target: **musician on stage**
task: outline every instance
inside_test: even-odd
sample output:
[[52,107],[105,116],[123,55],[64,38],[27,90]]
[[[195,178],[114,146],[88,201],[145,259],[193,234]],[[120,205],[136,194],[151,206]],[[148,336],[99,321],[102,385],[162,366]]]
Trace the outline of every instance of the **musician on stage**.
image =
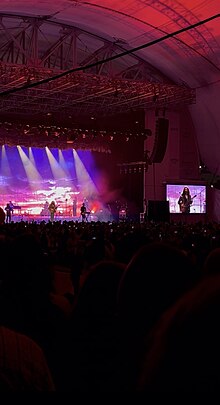
[[11,222],[12,214],[13,209],[12,208],[10,204],[11,203],[7,203],[6,208],[5,206],[6,216],[6,223],[10,223]]
[[9,201],[10,208],[11,210],[12,215],[13,214],[14,204],[13,205],[12,201]]
[[53,222],[54,220],[54,216],[57,209],[57,207],[55,203],[55,201],[52,201],[49,205],[48,209],[50,213],[50,221]]
[[191,196],[190,191],[188,187],[184,187],[182,193],[179,198],[178,203],[180,207],[180,211],[187,214],[190,213],[190,209],[191,205],[193,202],[193,200]]
[[82,223],[83,222],[87,221],[86,212],[86,207],[84,202],[83,202],[81,207],[80,210],[81,215],[82,219]]

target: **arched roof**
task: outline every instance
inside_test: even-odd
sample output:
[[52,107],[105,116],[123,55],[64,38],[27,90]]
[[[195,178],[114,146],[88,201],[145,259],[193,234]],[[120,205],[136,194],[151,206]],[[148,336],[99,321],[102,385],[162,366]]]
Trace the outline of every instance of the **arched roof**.
[[[165,105],[168,101],[173,105],[183,102],[188,104],[195,128],[200,155],[202,160],[213,173],[220,175],[220,10],[219,0],[124,0],[120,2],[115,0],[90,1],[58,0],[1,0],[0,9],[1,16],[0,29],[0,55],[2,62],[1,69],[5,68],[5,64],[11,65],[10,74],[5,81],[1,82],[1,92],[30,83],[33,77],[25,78],[26,82],[17,77],[13,69],[16,63],[22,64],[22,58],[28,67],[34,66],[32,72],[34,81],[44,79],[77,66],[93,65],[88,72],[91,76],[85,84],[90,91],[99,85],[100,99],[95,108],[102,108],[108,113],[109,106],[114,104],[109,96],[115,97],[122,85],[121,78],[125,81],[117,108],[122,109],[127,105],[132,108],[151,108],[152,93],[161,92],[161,105]],[[135,81],[148,81],[141,100],[135,93]],[[81,99],[80,110],[84,104],[89,114],[92,104],[87,95],[79,93]],[[23,54],[25,37],[22,33],[26,32],[26,40],[35,44],[31,52]],[[0,114],[9,111],[6,100],[11,96],[6,94],[0,108]],[[72,87],[77,86],[87,91],[80,75],[76,82],[72,81]],[[19,101],[24,111],[28,101],[20,100],[18,95],[15,102]],[[65,102],[59,98],[59,102],[68,104],[69,100],[66,94],[62,93],[62,97],[67,97]],[[65,88],[65,83],[56,81],[56,87]],[[109,63],[104,65],[99,62],[103,59],[109,58]],[[98,85],[94,73],[102,75]],[[53,80],[50,84],[51,95],[55,85]],[[15,75],[14,81],[7,82],[9,76]],[[55,51],[59,47],[59,52],[55,58]],[[33,17],[37,18],[33,25]],[[101,97],[104,90],[105,98]],[[26,27],[31,25],[31,31]],[[48,71],[45,77],[45,67]],[[74,40],[77,44],[74,48]],[[77,56],[73,54],[77,50]],[[109,85],[109,79],[113,80]],[[37,68],[39,73],[36,77]],[[47,96],[47,107],[49,102]],[[65,36],[65,41],[61,40]]]

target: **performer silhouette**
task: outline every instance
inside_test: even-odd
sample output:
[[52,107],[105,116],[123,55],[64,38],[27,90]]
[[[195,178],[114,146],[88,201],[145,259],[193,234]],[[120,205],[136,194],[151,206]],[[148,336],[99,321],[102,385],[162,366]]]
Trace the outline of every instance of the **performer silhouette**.
[[80,209],[82,219],[82,223],[83,222],[87,221],[86,212],[86,208],[85,203],[82,203],[82,205]]
[[6,214],[6,223],[10,223],[11,222],[12,212],[13,210],[10,204],[11,203],[7,203],[7,204],[5,208]]
[[55,201],[52,201],[49,205],[48,210],[49,208],[50,216],[50,221],[53,222],[54,220],[55,213],[57,209],[57,207],[55,203]]

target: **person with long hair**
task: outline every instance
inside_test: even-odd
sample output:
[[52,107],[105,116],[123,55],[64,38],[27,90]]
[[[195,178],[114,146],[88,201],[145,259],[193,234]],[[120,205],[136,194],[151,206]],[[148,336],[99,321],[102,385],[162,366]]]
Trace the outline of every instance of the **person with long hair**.
[[57,209],[57,207],[55,201],[52,201],[49,205],[48,210],[49,208],[50,216],[50,221],[53,222],[54,220],[55,213]]
[[182,193],[179,198],[178,203],[180,207],[180,211],[187,214],[190,213],[190,209],[191,205],[193,202],[189,188],[186,185],[183,189]]

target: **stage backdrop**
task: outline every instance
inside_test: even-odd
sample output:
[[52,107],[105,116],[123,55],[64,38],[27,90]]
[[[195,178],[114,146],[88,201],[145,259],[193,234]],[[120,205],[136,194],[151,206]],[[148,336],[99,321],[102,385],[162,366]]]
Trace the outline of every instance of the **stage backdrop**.
[[143,168],[128,166],[128,170],[121,172],[119,167],[121,163],[141,160],[143,153],[143,140],[134,139],[128,142],[115,143],[111,154],[100,153],[83,150],[76,151],[72,149],[63,150],[44,148],[27,148],[19,146],[1,146],[0,151],[0,205],[3,209],[10,200],[16,206],[14,213],[25,215],[48,215],[47,207],[50,202],[54,200],[58,207],[57,214],[65,216],[80,216],[80,206],[84,201],[88,211],[92,211],[101,220],[111,220],[111,210],[116,220],[115,212],[122,206],[126,205],[128,209],[128,214],[131,219],[136,215],[138,219],[143,205]]
[[72,215],[74,205],[76,208],[76,215],[79,215],[79,208],[83,201],[87,202],[89,210],[101,210],[103,206],[100,196],[99,183],[98,185],[99,177],[91,151],[81,151],[67,150],[31,148],[2,146],[0,156],[0,206],[4,208],[10,200],[16,207],[20,207],[23,214],[36,215],[45,214],[45,204],[54,200],[58,206],[58,210],[61,215]]

